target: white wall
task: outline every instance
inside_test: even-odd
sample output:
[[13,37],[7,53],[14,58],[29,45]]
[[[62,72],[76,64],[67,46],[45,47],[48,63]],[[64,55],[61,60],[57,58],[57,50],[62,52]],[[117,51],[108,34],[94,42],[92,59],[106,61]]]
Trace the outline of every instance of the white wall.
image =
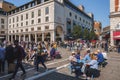
[[[19,30],[20,33],[20,29],[24,29],[23,30],[24,33],[26,28],[28,28],[28,31],[30,31],[32,30],[30,29],[34,27],[34,31],[37,31],[37,27],[41,27],[41,31],[44,31],[45,26],[49,26],[50,29],[54,29],[53,25],[54,27],[53,21],[54,23],[54,2],[50,2],[50,3],[45,2],[46,4],[45,5],[43,4],[37,5],[29,9],[27,9],[23,11],[16,13],[12,15],[9,15],[8,18],[9,19],[7,20],[11,19],[11,23],[12,24],[9,24],[9,22],[9,21],[8,22],[8,24],[9,31],[13,32],[11,31],[16,30],[14,31]],[[49,7],[49,14],[47,15],[45,15],[45,8],[48,7]],[[45,17],[48,16],[49,16],[49,22],[45,22]],[[38,10],[41,9],[41,15],[42,16],[38,17]],[[31,12],[34,12],[34,18],[31,18]],[[38,24],[38,18],[41,18],[41,23]],[[28,13],[28,20],[26,20],[26,13]],[[19,22],[16,22],[17,16],[19,17]],[[32,26],[31,21],[32,20],[34,20],[34,24]],[[21,15],[23,15],[23,19],[24,17],[23,21],[22,21],[21,20]],[[15,20],[15,21],[13,24],[12,19],[13,17]],[[28,26],[24,25],[26,24],[26,21],[28,21]],[[16,27],[17,23],[19,24],[19,27]],[[21,26],[21,22],[24,22],[23,23],[23,26]],[[12,27],[14,23],[15,27],[14,28]],[[11,27],[10,29],[9,26],[10,25],[12,26]]]

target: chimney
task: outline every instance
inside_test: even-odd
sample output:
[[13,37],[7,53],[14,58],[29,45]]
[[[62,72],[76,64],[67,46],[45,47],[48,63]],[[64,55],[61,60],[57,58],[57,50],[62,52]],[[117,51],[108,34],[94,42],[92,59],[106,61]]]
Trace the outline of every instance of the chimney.
[[94,18],[94,15],[91,13],[87,13],[89,17],[90,16],[92,18]]
[[83,5],[79,5],[78,8],[82,11],[84,11],[84,6]]

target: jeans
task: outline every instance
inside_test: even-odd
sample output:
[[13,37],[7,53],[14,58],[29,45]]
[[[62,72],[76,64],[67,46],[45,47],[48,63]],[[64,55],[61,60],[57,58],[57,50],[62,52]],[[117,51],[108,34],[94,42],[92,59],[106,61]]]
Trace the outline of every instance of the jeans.
[[20,67],[24,74],[25,73],[26,73],[24,68],[22,64],[22,60],[21,62],[17,62],[17,63],[15,67],[15,71],[12,76],[13,79],[18,71],[19,67]]

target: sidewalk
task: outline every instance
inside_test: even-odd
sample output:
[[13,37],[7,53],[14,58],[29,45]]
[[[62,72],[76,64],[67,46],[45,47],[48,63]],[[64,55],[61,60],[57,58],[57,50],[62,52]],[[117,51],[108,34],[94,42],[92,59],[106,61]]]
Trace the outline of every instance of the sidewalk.
[[111,52],[109,53],[108,54],[108,60],[107,61],[108,63],[106,67],[102,69],[100,74],[101,74],[99,78],[96,80],[120,80],[120,54],[119,54],[115,52]]

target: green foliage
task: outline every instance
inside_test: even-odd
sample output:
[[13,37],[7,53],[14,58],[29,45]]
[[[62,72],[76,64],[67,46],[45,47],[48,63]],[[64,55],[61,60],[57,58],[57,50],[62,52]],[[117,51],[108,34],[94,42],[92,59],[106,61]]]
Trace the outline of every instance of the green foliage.
[[90,31],[90,40],[92,40],[97,39],[97,35],[95,33],[93,29]]
[[82,28],[79,26],[77,25],[73,27],[72,35],[77,39],[81,37],[82,35]]
[[83,36],[84,39],[89,40],[89,36],[90,36],[88,29],[84,29]]

